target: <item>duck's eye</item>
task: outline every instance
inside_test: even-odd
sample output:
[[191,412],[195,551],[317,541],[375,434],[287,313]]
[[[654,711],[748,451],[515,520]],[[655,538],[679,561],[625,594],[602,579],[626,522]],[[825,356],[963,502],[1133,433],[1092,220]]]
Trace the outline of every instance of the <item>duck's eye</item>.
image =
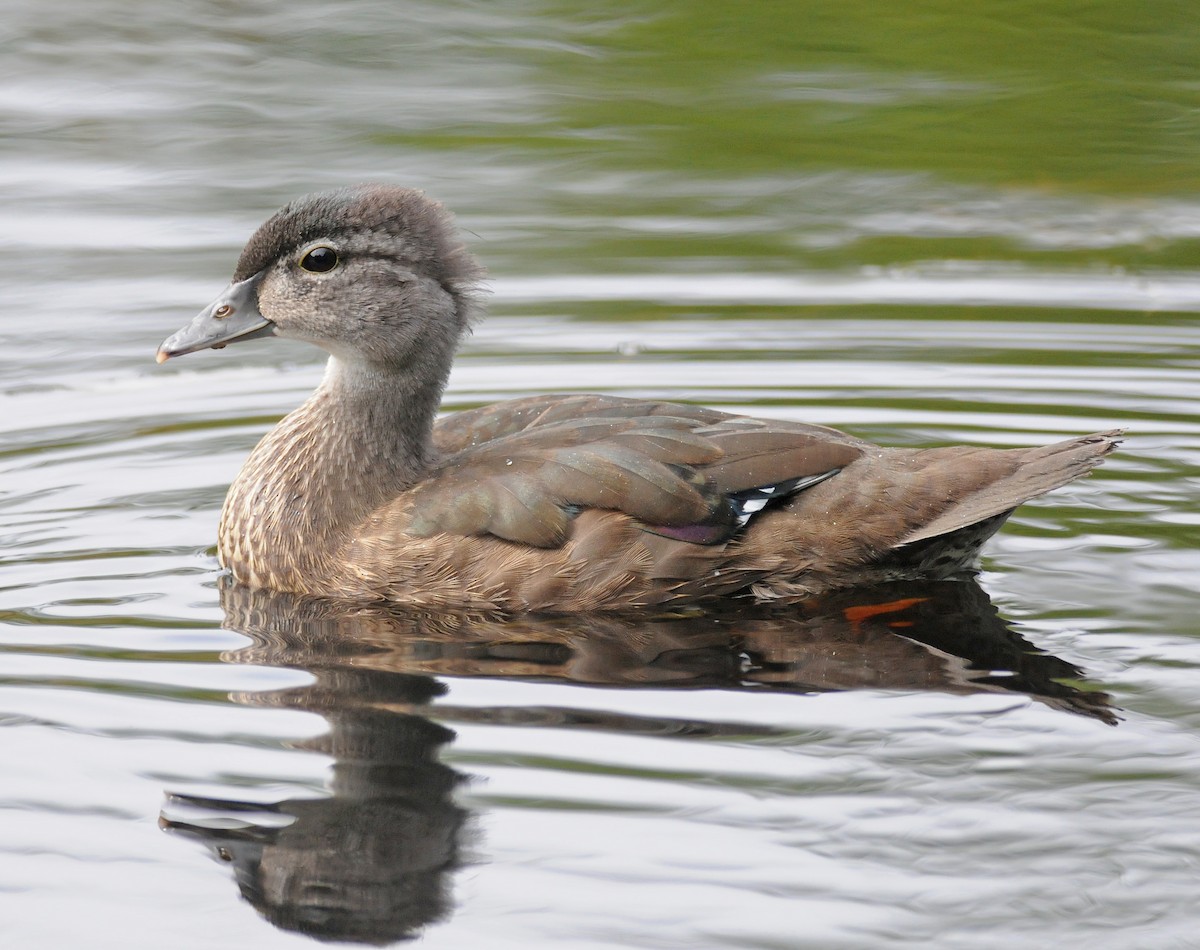
[[316,273],[325,273],[331,271],[339,262],[338,253],[333,249],[326,246],[317,246],[306,252],[299,262],[301,269]]

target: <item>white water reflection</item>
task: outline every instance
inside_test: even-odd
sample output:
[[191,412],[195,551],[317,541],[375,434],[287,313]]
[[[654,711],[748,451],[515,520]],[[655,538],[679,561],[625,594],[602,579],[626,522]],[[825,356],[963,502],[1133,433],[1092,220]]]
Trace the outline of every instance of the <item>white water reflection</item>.
[[1200,309],[1200,279],[1191,274],[1136,275],[1031,271],[1013,267],[989,268],[944,266],[923,268],[867,268],[856,274],[806,274],[794,276],[739,274],[641,275],[574,275],[506,280],[495,287],[498,300],[509,302],[601,300],[605,301],[702,302],[710,304],[857,305],[1004,306],[1151,312],[1193,312]]

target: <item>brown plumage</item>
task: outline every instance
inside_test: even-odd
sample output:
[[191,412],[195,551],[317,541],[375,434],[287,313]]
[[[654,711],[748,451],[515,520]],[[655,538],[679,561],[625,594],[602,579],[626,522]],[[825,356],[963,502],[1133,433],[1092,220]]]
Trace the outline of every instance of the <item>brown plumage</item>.
[[372,184],[299,199],[270,218],[251,239],[224,294],[159,348],[159,359],[266,335],[306,340],[330,351],[327,374],[315,394],[263,438],[230,488],[218,538],[221,562],[245,585],[345,599],[383,600],[423,607],[519,611],[617,610],[745,595],[763,601],[800,599],[825,590],[903,578],[942,578],[965,570],[1014,508],[1091,470],[1118,442],[1118,431],[1095,434],[1040,448],[1004,450],[962,446],[923,450],[883,448],[825,427],[743,417],[699,407],[604,396],[539,396],[462,412],[434,424],[454,350],[477,314],[479,267],[461,244],[442,206],[414,191]]

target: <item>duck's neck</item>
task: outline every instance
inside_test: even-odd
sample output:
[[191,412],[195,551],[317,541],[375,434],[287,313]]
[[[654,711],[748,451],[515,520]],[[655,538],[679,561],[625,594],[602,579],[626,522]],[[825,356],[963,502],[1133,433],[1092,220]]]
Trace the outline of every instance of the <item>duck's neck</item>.
[[385,372],[331,357],[322,384],[303,405],[284,418],[256,447],[227,492],[219,534],[219,558],[242,584],[313,593],[352,533],[375,509],[419,480],[434,462],[431,431],[445,379],[420,381],[402,373]]

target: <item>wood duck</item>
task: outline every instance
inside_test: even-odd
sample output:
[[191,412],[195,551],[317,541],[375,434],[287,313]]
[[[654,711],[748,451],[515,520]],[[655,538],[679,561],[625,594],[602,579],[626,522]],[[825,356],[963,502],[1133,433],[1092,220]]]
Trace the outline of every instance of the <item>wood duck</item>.
[[824,426],[747,417],[695,406],[600,395],[546,395],[504,402],[436,419],[455,350],[481,312],[481,268],[459,239],[448,211],[418,191],[372,183],[303,197],[285,206],[258,229],[240,255],[230,286],[188,325],[162,342],[157,360],[267,336],[307,341],[329,352],[326,373],[314,394],[261,439],[227,493],[219,528],[219,560],[242,585],[345,600],[384,601],[437,610],[576,612],[703,604],[723,597],[792,602],[832,589],[910,578],[942,579],[971,569],[981,546],[1020,504],[1089,472],[1119,442],[1119,430],[1089,435],[1039,448],[1001,450],[981,447],[884,448]]

